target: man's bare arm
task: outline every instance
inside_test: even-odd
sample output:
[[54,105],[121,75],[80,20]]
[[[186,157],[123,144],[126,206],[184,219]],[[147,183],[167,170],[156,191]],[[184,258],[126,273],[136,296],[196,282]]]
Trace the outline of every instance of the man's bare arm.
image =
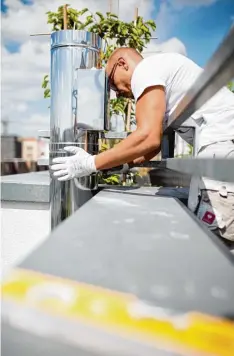
[[136,103],[136,113],[137,129],[124,140],[111,149],[99,154],[95,158],[95,163],[97,170],[112,168],[125,163],[130,162],[142,156],[145,156],[150,153],[159,149],[161,145],[162,131],[162,125],[166,107],[165,92],[164,87],[160,86],[154,86],[146,89]]
[[134,161],[130,163],[136,164],[139,164],[144,162],[149,161],[160,153],[161,149],[161,145],[157,150],[153,150],[155,151],[149,153],[144,156],[142,156],[133,160]]

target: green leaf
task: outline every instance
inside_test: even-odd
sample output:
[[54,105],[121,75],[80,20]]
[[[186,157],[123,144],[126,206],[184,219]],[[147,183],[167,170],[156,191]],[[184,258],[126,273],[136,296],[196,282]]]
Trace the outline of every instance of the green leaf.
[[144,23],[151,25],[149,26],[156,26],[155,22],[153,21],[155,20],[149,20]]
[[227,84],[228,89],[232,91],[233,93],[234,89],[234,83],[232,81]]
[[113,177],[110,177],[113,183],[114,182],[118,184],[119,182],[119,177],[115,175],[111,176]]
[[80,11],[80,15],[82,15],[90,10],[87,9],[89,8],[84,8],[84,9]]
[[157,29],[156,28],[156,25],[154,21],[153,20],[149,20],[145,22],[145,24],[150,26],[152,29],[153,30]]
[[49,98],[50,96],[50,89],[46,89],[44,92],[44,98]]
[[132,32],[136,35],[138,36],[138,30],[134,27],[133,26]]
[[103,143],[101,146],[101,151],[104,151],[108,149],[108,145]]
[[114,18],[118,19],[118,16],[116,14],[110,13],[109,12],[109,16]]
[[143,22],[143,18],[139,16],[138,15],[137,22],[136,20],[137,25],[141,26]]
[[105,19],[103,15],[104,14],[99,13],[101,12],[96,12],[96,15],[99,16],[100,20],[104,20]]
[[75,15],[73,16],[78,16],[79,14],[77,10],[70,8],[72,9],[68,9],[68,14]]

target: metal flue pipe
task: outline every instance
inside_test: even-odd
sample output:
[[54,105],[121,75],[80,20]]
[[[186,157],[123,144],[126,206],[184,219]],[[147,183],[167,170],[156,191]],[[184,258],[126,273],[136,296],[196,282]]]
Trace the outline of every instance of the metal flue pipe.
[[[98,123],[95,127],[88,125],[88,131],[79,119],[78,107],[79,103],[78,89],[79,85],[79,69],[86,69],[97,68],[101,46],[101,38],[95,34],[85,31],[64,30],[55,32],[51,34],[51,105],[50,110],[51,114],[50,121],[50,165],[53,158],[58,156],[67,155],[63,149],[67,145],[73,145],[81,147],[92,153],[97,153],[99,132],[97,129],[102,128]],[[65,182],[60,182],[52,178],[51,181],[51,228],[56,227],[59,223],[70,215],[94,195],[97,188],[97,177],[95,174],[80,180],[77,179]],[[93,97],[90,97],[91,102]]]

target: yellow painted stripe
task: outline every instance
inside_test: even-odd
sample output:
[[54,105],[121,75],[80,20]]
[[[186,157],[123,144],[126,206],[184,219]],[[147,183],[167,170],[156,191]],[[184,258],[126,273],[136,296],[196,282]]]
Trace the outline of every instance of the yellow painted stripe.
[[148,305],[133,295],[121,293],[97,287],[31,271],[20,269],[15,269],[11,273],[4,281],[2,285],[2,300],[8,300],[41,310],[50,314],[75,319],[82,320],[96,326],[113,331],[119,334],[132,336],[153,343],[163,342],[172,343],[176,350],[181,348],[207,355],[230,356],[234,356],[234,323],[229,321],[197,313],[189,313],[175,317],[164,314],[162,309],[153,307]]

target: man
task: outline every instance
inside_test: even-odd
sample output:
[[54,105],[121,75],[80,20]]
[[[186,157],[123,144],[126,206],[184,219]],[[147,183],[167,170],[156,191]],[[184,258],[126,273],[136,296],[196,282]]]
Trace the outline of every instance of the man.
[[[110,87],[116,92],[117,96],[132,97],[136,100],[136,115],[137,129],[123,141],[111,149],[95,156],[90,155],[81,148],[71,147],[65,147],[65,150],[74,154],[75,156],[55,158],[51,168],[54,172],[54,176],[61,181],[84,176],[100,170],[114,167],[129,162],[141,162],[153,158],[160,150],[163,129],[163,125],[185,94],[202,72],[202,68],[186,57],[173,53],[159,53],[144,59],[136,50],[129,48],[120,48],[113,52],[106,66],[106,72],[109,78]],[[203,157],[234,157],[234,95],[226,88],[224,88],[191,116],[197,131],[196,156]],[[234,241],[234,184],[205,179],[192,178],[189,200],[189,206],[206,225],[217,234],[227,240]]]

